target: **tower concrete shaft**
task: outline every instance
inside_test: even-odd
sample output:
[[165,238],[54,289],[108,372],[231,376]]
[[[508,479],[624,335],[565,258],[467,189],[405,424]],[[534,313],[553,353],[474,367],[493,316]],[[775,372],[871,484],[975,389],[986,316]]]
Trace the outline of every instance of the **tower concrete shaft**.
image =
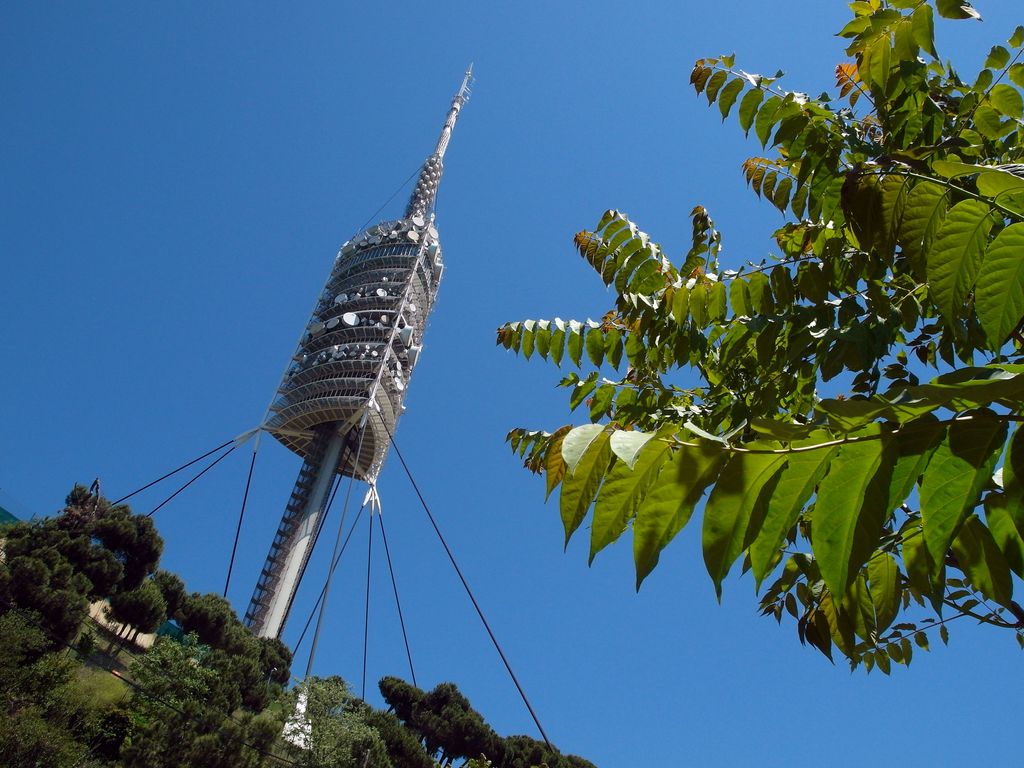
[[421,353],[424,328],[436,297],[444,266],[433,210],[443,167],[443,158],[461,108],[469,98],[470,67],[453,101],[434,152],[424,163],[403,219],[382,222],[354,236],[340,248],[322,293],[279,386],[264,427],[278,440],[305,459],[246,612],[245,623],[260,637],[279,637],[286,621],[296,591],[321,528],[331,486],[337,474],[363,480],[375,480],[386,457],[412,371]]

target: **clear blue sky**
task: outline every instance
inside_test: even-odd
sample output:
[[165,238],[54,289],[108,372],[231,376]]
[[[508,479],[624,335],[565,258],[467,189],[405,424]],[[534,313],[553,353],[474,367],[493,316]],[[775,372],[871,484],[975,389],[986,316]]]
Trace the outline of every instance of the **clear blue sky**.
[[[511,426],[552,427],[568,420],[557,372],[539,361],[523,362],[493,347],[493,329],[506,319],[600,316],[612,300],[572,248],[571,237],[611,206],[628,212],[674,255],[685,249],[692,205],[705,204],[724,232],[726,254],[737,261],[765,256],[778,217],[744,188],[738,164],[758,149],[693,95],[686,81],[694,58],[735,51],[747,71],[786,70],[789,88],[816,92],[828,87],[843,45],[833,35],[848,13],[839,2],[591,3],[8,3],[0,30],[0,250],[2,254],[0,487],[28,513],[56,512],[71,484],[99,477],[113,498],[259,423],[340,243],[354,233],[428,155],[465,65],[475,61],[478,80],[449,149],[437,210],[448,268],[397,439],[553,741],[605,768],[638,765],[787,765],[800,758],[854,766],[872,760],[917,765],[1006,760],[1019,754],[1016,682],[1022,659],[1013,638],[957,626],[952,642],[888,677],[850,673],[797,644],[794,627],[758,617],[750,580],[732,579],[719,607],[701,561],[695,527],[674,542],[639,595],[634,593],[629,536],[587,566],[583,541],[563,553],[557,507],[543,504],[542,482],[519,469],[502,441]],[[420,684],[454,680],[501,733],[536,732],[392,456],[381,482],[385,515]],[[221,591],[249,458],[240,450],[156,516],[166,547],[164,563],[199,591]],[[229,597],[243,611],[300,461],[265,439]],[[364,528],[339,571],[315,672],[342,675],[360,687],[366,540]],[[978,2],[986,22],[941,25],[939,49],[972,78],[988,49],[1023,21],[1016,1]],[[379,540],[372,578],[369,687],[383,674],[408,675]],[[313,559],[284,639],[293,642],[324,578],[326,550]],[[138,498],[137,510],[148,511],[176,486]],[[381,215],[400,214],[404,193]]]

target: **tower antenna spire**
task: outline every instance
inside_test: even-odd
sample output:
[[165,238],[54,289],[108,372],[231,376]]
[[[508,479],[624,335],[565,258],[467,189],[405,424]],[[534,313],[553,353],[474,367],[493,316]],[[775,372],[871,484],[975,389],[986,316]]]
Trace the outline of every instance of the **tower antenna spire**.
[[460,111],[471,95],[472,72],[473,66],[471,62],[466,71],[461,85],[454,97],[433,154],[425,161],[405,213],[406,219],[415,215],[425,216],[433,207],[443,170],[443,158],[446,151]]
[[339,475],[373,483],[384,461],[401,412],[408,382],[422,350],[424,331],[444,269],[439,237],[432,214],[444,154],[460,111],[469,97],[473,66],[469,67],[451,105],[434,152],[426,161],[404,218],[371,226],[342,245],[322,293],[269,408],[264,429],[304,460],[246,612],[245,623],[260,637],[279,637],[318,537]]

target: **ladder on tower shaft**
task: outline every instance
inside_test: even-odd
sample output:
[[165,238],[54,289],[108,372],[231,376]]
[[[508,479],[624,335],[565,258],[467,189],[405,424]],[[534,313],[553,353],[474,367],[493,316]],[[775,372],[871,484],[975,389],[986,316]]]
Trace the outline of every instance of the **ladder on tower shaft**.
[[[244,619],[246,625],[252,627],[262,622],[269,607],[269,597],[281,578],[285,555],[289,550],[296,532],[298,522],[303,516],[309,503],[314,480],[322,462],[325,449],[334,431],[335,424],[326,424],[317,428],[312,447],[300,470],[285,511],[273,540]],[[304,570],[309,553],[301,565]]]

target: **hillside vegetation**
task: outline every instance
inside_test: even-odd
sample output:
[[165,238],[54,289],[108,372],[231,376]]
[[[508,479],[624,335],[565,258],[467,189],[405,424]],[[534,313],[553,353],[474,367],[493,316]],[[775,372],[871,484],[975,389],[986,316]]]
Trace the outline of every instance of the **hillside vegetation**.
[[[151,520],[75,485],[58,516],[2,528],[3,556],[0,560],[0,696],[0,765],[39,768],[253,768],[276,765],[315,768],[427,768],[472,762],[473,766],[500,768],[588,768],[588,761],[560,754],[528,736],[499,737],[451,682],[427,692],[391,677],[381,681],[381,691],[391,710],[379,711],[351,694],[342,678],[309,679],[289,691],[291,653],[280,641],[256,637],[241,623],[228,602],[218,595],[189,593],[178,576],[158,568],[164,544]],[[301,695],[306,704],[306,743],[302,748],[281,737]],[[147,651],[133,644],[139,634],[157,631],[170,618],[176,631],[160,633]],[[89,606],[103,600],[114,632],[89,617]]]

